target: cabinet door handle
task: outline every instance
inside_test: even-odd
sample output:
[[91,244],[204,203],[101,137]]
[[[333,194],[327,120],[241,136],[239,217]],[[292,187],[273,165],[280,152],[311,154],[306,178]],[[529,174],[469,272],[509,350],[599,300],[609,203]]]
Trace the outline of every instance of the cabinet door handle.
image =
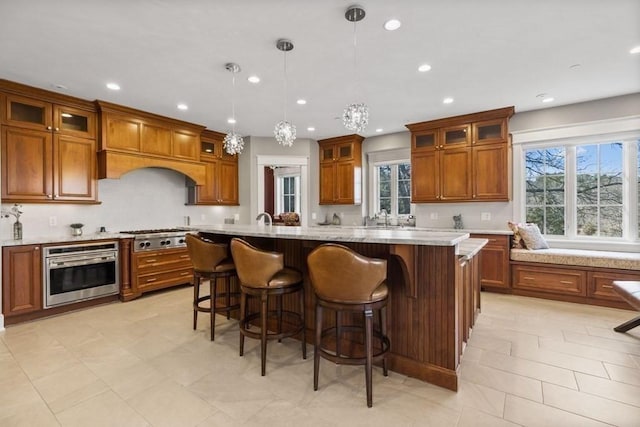
[[47,194],[46,197],[47,199],[51,199],[54,197],[50,194]]
[[573,282],[564,280],[561,280],[560,283],[565,284],[573,284]]
[[46,129],[48,130],[52,130],[52,126],[47,126]]
[[150,278],[146,280],[147,283],[156,281],[158,279],[156,278]]
[[604,284],[600,286],[603,288],[606,289],[611,289],[614,287],[611,285]]

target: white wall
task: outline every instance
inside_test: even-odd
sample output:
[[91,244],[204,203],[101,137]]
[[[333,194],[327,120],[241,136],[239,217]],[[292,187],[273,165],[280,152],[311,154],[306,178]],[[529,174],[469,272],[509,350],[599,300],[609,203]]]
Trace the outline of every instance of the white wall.
[[[70,236],[69,224],[76,222],[86,224],[83,230],[85,234],[96,232],[100,226],[105,226],[108,232],[138,229],[164,228],[185,225],[185,216],[190,216],[191,225],[224,223],[224,217],[232,217],[239,211],[238,207],[206,206],[185,206],[186,198],[185,176],[178,172],[172,170],[156,168],[146,168],[132,171],[124,175],[119,179],[103,179],[98,181],[98,198],[103,203],[95,205],[61,204],[22,204],[24,214],[21,217],[24,238]],[[0,239],[5,240],[13,239],[12,230],[13,218],[2,218],[0,225]],[[49,226],[50,217],[55,217],[57,225]],[[10,208],[12,204],[4,203],[2,208]]]

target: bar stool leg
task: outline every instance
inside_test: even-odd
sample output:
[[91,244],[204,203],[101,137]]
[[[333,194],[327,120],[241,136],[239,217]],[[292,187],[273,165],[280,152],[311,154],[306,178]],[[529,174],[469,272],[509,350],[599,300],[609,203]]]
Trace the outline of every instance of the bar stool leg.
[[[231,300],[230,296],[231,292],[231,278],[228,274],[226,277],[226,287],[227,291],[226,298],[226,306],[227,308],[231,306]],[[226,311],[226,315],[228,321],[230,318],[230,310],[228,309]]]
[[[280,334],[282,331],[282,300],[283,296],[279,294],[276,298],[277,321],[277,334]],[[281,338],[277,338],[279,343],[282,341]]]
[[300,295],[300,305],[302,325],[301,338],[303,359],[307,359],[306,344],[306,324],[305,309],[305,305],[304,288],[301,288]]
[[366,369],[365,373],[366,379],[367,407],[372,407],[372,341],[373,315],[371,308],[367,308],[364,313],[365,319],[365,336],[366,358]]
[[339,357],[341,354],[341,340],[342,332],[341,317],[341,313],[338,309],[335,312],[336,335],[336,355]]
[[196,330],[197,326],[197,318],[198,310],[197,308],[199,296],[200,281],[200,277],[198,273],[194,273],[194,290],[193,309],[194,313],[193,314],[193,330]]
[[320,362],[320,351],[322,331],[322,308],[319,303],[316,303],[316,314],[315,329],[314,352],[314,391],[317,391],[318,387],[319,368]]
[[246,326],[245,320],[246,316],[247,293],[241,291],[240,302],[239,327],[240,329],[239,355],[243,357],[244,347],[244,334],[243,332]]
[[[380,326],[382,338],[387,336],[386,309],[386,306],[380,309]],[[383,372],[384,376],[388,376],[388,370],[387,359],[386,355],[382,358]],[[384,342],[381,344],[384,345]]]
[[262,309],[261,314],[261,375],[265,377],[266,367],[266,362],[267,340],[267,324],[268,296],[265,290],[261,294],[261,305]]
[[215,276],[209,278],[210,286],[210,315],[211,313],[210,320],[210,325],[211,329],[210,340],[214,342],[215,334],[215,312],[216,304],[217,284],[217,280]]

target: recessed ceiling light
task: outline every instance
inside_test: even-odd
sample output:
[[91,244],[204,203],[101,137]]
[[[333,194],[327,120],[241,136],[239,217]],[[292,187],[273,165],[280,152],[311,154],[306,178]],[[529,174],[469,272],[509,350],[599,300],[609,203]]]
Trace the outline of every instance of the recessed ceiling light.
[[640,53],[640,46],[636,46],[632,48],[629,52],[631,54],[636,54]]
[[107,83],[106,86],[109,89],[115,91],[117,91],[121,89],[119,85],[117,83],[111,82],[109,83]]
[[419,72],[426,72],[431,70],[431,66],[428,64],[423,64],[419,66],[418,69]]
[[179,103],[178,105],[177,103],[177,108],[180,110],[188,110],[188,105],[187,105],[183,103]]
[[235,118],[230,118],[226,121],[230,124],[235,124],[236,122]]
[[296,103],[300,105],[304,105],[308,102],[304,99],[299,99],[295,102],[298,102]]
[[311,132],[315,131],[315,127],[307,127],[307,131]]
[[543,103],[549,103],[554,101],[554,98],[552,97],[544,97],[542,100]]
[[447,97],[443,99],[443,103],[445,104],[449,104],[453,103],[454,99],[451,97]]
[[401,27],[401,23],[399,20],[395,19],[391,19],[387,21],[386,21],[384,25],[384,28],[389,31],[393,31],[396,30]]
[[258,76],[254,75],[250,76],[246,79],[250,82],[256,84],[260,82],[260,78]]
[[374,130],[376,131],[375,132],[379,133],[383,131],[383,130],[382,128],[378,128]]

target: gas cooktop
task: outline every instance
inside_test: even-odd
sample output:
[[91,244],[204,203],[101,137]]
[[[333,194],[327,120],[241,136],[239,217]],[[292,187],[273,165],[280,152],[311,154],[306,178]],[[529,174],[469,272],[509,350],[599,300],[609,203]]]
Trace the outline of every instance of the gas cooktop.
[[142,230],[122,231],[119,233],[134,235],[134,251],[138,252],[138,251],[166,249],[181,247],[186,246],[185,239],[186,231],[173,228],[171,229],[154,229]]

